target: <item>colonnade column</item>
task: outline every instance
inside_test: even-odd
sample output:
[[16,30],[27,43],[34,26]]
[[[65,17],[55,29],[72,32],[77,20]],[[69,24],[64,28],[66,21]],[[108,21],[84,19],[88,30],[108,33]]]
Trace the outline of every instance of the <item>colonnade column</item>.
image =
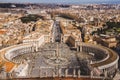
[[39,66],[39,75],[41,79],[41,68]]
[[35,45],[36,50],[35,50],[37,53],[38,49],[38,44]]
[[80,52],[82,52],[82,45],[80,45]]
[[91,78],[93,77],[93,71],[90,72]]
[[81,51],[80,50],[79,48],[81,47],[77,46],[77,52]]
[[65,77],[69,76],[68,75],[68,69],[66,69],[65,72]]
[[55,72],[52,72],[52,76],[55,77]]
[[76,71],[77,70],[73,69],[73,77],[76,77]]
[[106,69],[104,73],[106,79],[107,76],[107,71]]
[[81,72],[82,71],[78,70],[78,79],[80,76]]
[[60,68],[58,73],[58,77],[61,77],[61,68]]
[[47,71],[45,71],[45,77],[47,77]]

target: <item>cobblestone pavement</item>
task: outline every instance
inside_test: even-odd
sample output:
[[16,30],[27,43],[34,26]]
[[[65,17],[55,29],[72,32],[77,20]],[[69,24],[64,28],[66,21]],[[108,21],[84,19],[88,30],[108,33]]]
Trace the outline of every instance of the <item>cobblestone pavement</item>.
[[[86,60],[82,60],[84,59],[82,57],[87,56],[84,58],[88,57],[88,58],[92,56],[90,56],[85,54],[84,56],[84,54],[80,53],[75,52],[77,51],[70,50],[70,49],[67,45],[63,43],[59,43],[55,42],[56,43],[47,43],[40,48],[39,48],[38,52],[30,53],[26,53],[18,56],[14,58],[13,57],[13,62],[19,63],[23,61],[24,60],[30,60],[29,65],[28,76],[33,77],[44,77],[48,76],[46,77],[57,76],[66,76],[66,73],[69,77],[71,75],[72,77],[73,73],[75,75],[81,74],[84,75],[88,75],[89,73],[89,69],[88,69]],[[58,49],[59,47],[58,51],[57,51],[57,46],[58,44]],[[55,59],[59,58],[58,61]],[[58,57],[56,54],[58,52]],[[81,55],[78,54],[83,54],[80,56]],[[81,57],[81,59],[79,58]]]

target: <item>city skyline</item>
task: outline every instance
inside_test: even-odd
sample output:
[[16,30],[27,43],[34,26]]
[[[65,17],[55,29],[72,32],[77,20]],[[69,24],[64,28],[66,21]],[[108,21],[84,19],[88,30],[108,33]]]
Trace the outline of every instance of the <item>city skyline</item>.
[[83,4],[96,3],[108,3],[112,4],[116,3],[119,4],[120,2],[119,0],[83,0],[85,1],[79,0],[3,0],[5,1],[1,0],[0,1],[0,3],[56,3],[69,4]]

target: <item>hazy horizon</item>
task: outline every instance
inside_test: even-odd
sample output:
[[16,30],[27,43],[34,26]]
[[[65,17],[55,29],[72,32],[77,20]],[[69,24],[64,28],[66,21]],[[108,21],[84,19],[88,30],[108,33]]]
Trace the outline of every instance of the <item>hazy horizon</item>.
[[58,3],[63,4],[92,4],[96,3],[94,4],[98,3],[96,4],[102,3],[115,4],[120,4],[120,0],[83,0],[85,1],[79,0],[3,0],[5,1],[1,0],[0,1],[0,3],[55,3],[60,4]]

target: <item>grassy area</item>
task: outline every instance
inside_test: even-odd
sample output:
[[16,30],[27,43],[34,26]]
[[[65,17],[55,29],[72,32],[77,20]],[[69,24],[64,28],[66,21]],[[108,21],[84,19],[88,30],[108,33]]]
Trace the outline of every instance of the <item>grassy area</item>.
[[120,33],[120,28],[118,27],[115,27],[108,29],[104,32],[107,34],[116,34]]
[[20,18],[23,23],[28,23],[32,21],[37,22],[35,21],[39,20],[39,18],[44,18],[42,16],[30,14],[26,16]]

